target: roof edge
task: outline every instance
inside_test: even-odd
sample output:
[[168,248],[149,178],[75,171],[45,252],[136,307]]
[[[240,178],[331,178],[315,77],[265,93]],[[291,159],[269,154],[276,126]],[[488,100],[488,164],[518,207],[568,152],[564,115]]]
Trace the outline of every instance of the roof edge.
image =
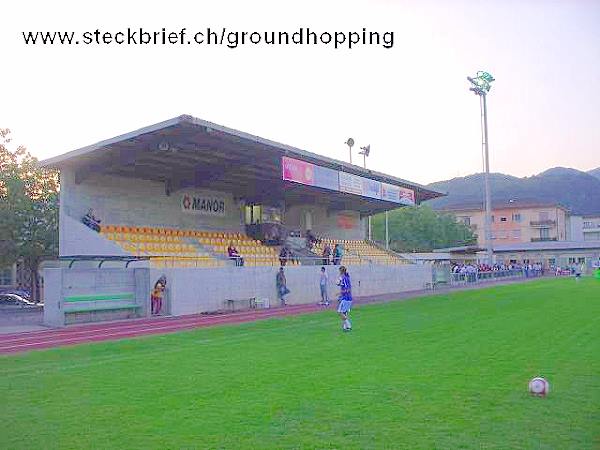
[[431,194],[433,198],[446,196],[447,194],[417,183],[361,167],[285,144],[274,141],[198,118],[185,114],[123,134],[53,157],[41,161],[40,165],[44,167],[60,168],[62,164],[71,159],[89,154],[96,150],[125,140],[156,131],[182,123],[186,123],[215,130],[225,134],[282,150],[288,154],[317,160],[328,164],[335,165],[348,171],[387,180],[394,183],[407,185]]

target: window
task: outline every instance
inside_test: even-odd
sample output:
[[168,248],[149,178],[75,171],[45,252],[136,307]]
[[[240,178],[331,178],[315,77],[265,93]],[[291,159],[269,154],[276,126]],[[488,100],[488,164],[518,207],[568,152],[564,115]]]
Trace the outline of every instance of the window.
[[593,228],[593,222],[585,221],[583,223],[583,227],[584,229]]
[[585,233],[584,236],[584,241],[596,241],[600,240],[600,232],[592,232],[590,233]]
[[577,262],[579,263],[577,264],[581,264],[585,263],[585,257],[579,257]]
[[462,221],[465,225],[470,226],[471,224],[471,218],[467,216],[462,216],[464,217],[460,217],[460,221]]
[[500,220],[502,222],[507,222],[507,217],[501,217]]
[[521,237],[521,230],[519,229],[517,230],[513,230],[512,233],[512,237],[515,239],[520,239]]
[[493,214],[491,217],[491,221],[494,222],[495,222],[495,217]]
[[513,214],[512,215],[512,221],[517,222],[521,222],[521,214],[519,213],[515,213]]
[[3,268],[5,269],[0,269],[0,285],[12,285],[12,268]]
[[547,228],[543,228],[541,229],[540,230],[540,238],[543,239],[548,239],[550,236],[549,232],[551,231]]

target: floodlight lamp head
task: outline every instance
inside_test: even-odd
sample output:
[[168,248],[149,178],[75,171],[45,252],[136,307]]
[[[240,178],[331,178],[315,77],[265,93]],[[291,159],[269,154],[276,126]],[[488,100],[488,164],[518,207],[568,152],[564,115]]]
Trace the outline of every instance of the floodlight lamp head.
[[161,151],[168,151],[170,148],[169,143],[166,141],[161,141],[158,145],[158,150]]
[[490,91],[491,87],[491,83],[495,80],[492,75],[487,72],[483,71],[478,71],[475,78],[467,77],[468,81],[473,85],[470,89],[476,94],[481,96],[486,94]]
[[361,147],[362,152],[359,153],[362,154],[366,157],[368,157],[370,153],[370,145],[368,145],[364,147]]
[[348,138],[348,140],[344,143],[350,147],[352,147],[354,144],[354,139],[352,138]]

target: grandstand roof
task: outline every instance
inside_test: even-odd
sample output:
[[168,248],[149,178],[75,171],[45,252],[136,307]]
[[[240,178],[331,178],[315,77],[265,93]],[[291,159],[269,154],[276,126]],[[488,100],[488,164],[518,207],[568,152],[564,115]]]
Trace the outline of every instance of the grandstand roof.
[[236,196],[254,202],[276,202],[285,200],[287,204],[312,202],[325,203],[333,209],[359,210],[366,215],[400,207],[397,203],[283,181],[282,177],[281,156],[287,156],[328,168],[415,190],[416,203],[445,195],[422,185],[330,158],[219,125],[187,115],[177,117],[87,146],[43,161],[42,165],[59,169],[70,168],[74,170],[77,183],[96,173],[165,182],[170,192],[189,187],[195,187],[230,192]]

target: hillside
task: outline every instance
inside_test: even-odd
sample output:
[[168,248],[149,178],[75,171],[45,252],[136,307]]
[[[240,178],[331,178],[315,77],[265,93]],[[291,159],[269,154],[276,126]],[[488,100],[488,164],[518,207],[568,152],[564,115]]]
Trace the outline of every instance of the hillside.
[[593,176],[599,179],[600,179],[600,167],[597,168],[592,170],[591,170],[587,172],[588,174]]
[[[600,168],[594,170],[587,173],[575,169],[557,167],[545,171],[535,176],[520,178],[498,173],[491,174],[492,200],[496,202],[507,202],[512,199],[523,201],[558,202],[569,208],[573,214],[600,214]],[[437,190],[448,193],[449,196],[427,202],[435,209],[457,206],[466,203],[483,203],[484,199],[483,180],[483,174],[475,174],[470,176],[432,183],[428,186]]]

